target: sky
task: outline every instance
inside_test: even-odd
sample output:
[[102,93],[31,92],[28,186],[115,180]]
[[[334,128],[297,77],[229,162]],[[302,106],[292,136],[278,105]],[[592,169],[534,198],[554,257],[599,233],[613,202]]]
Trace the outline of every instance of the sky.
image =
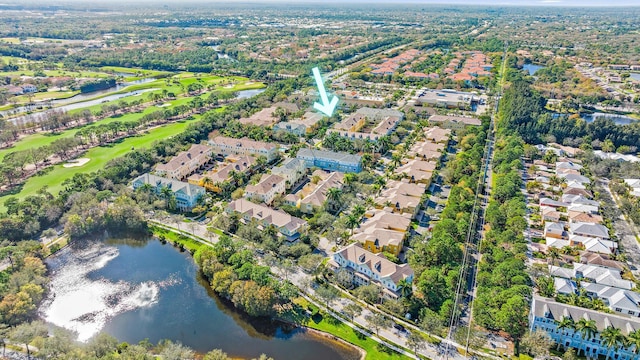
[[[451,5],[455,4],[476,5],[502,6],[506,5],[513,6],[560,6],[583,7],[592,7],[597,6],[604,7],[627,6],[636,6],[640,7],[640,0],[133,0],[125,2],[136,3],[161,3],[163,4],[175,2],[186,3],[202,3],[215,4],[216,2],[228,4],[233,3],[319,3],[327,4],[328,3],[357,3],[368,4],[372,3],[385,4],[401,3],[426,4],[438,4]],[[103,4],[114,3],[120,3],[125,0],[101,0]],[[89,0],[62,0],[61,2],[69,3],[70,2],[86,2]]]

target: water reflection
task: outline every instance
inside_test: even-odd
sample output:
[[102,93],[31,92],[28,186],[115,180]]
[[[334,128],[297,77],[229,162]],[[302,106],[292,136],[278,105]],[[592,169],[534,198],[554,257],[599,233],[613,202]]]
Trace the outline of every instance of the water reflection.
[[168,244],[164,246],[157,240],[144,241],[126,240],[98,242],[63,250],[61,254],[47,260],[52,276],[50,295],[40,309],[42,317],[53,324],[78,331],[80,340],[86,340],[99,331],[110,333],[122,341],[134,343],[147,338],[153,343],[166,338],[183,343],[199,352],[206,352],[214,348],[220,348],[234,357],[251,358],[264,353],[277,359],[298,359],[313,360],[336,359],[359,359],[359,353],[354,349],[305,331],[265,319],[255,319],[236,311],[231,304],[215,295],[206,280],[202,278],[189,254],[180,252]]

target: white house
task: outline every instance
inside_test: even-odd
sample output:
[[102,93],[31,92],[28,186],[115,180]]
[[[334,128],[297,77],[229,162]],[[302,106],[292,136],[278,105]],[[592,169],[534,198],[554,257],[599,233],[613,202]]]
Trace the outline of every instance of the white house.
[[399,284],[401,280],[405,280],[410,283],[413,281],[414,273],[413,269],[407,264],[396,264],[390,261],[381,253],[375,254],[366,250],[358,243],[354,243],[342,249],[334,254],[332,259],[329,264],[335,271],[344,269],[352,275],[353,282],[356,286],[374,284],[382,288],[383,297],[395,299],[401,297]]

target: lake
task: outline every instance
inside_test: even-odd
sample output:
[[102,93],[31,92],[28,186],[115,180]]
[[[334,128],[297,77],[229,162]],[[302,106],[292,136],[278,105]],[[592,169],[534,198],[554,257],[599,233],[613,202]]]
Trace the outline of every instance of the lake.
[[252,358],[264,353],[276,359],[322,360],[326,359],[349,360],[359,359],[359,352],[353,348],[300,329],[292,329],[270,321],[251,318],[236,311],[232,306],[215,295],[205,279],[201,277],[196,265],[188,253],[181,253],[170,245],[164,245],[155,239],[145,240],[112,240],[67,248],[47,260],[51,275],[50,292],[40,308],[41,317],[49,323],[76,331],[80,341],[86,341],[102,330],[123,341],[135,343],[147,338],[154,343],[162,339],[178,341],[202,353],[218,347],[233,357]]
[[612,119],[616,125],[628,125],[633,123],[637,123],[639,120],[632,118],[627,116],[614,114],[600,113],[597,112],[592,114],[583,113],[579,115],[588,123],[593,122],[596,118],[600,117],[604,117]]
[[543,66],[532,64],[524,64],[522,69],[528,71],[529,75],[533,76],[537,71],[545,67]]
[[261,89],[257,89],[245,90],[237,91],[237,98],[240,99],[250,98],[251,97],[259,94],[265,91],[265,89],[263,88]]

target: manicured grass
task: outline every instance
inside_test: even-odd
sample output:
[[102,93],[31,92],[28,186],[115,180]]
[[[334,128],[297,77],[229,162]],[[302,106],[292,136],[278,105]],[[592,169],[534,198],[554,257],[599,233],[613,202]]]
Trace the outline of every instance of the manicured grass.
[[158,237],[162,236],[167,240],[173,243],[182,244],[185,248],[191,252],[194,252],[200,248],[203,244],[199,242],[182,235],[176,233],[172,231],[155,226],[151,225],[150,228],[154,235]]
[[[135,75],[138,77],[153,77],[165,75],[171,72],[152,70],[147,70],[136,68],[130,68],[114,66],[104,66],[99,69],[106,72],[113,72],[130,74]],[[128,76],[127,79],[131,79]]]
[[60,164],[53,167],[53,169],[40,176],[33,176],[26,181],[19,193],[12,195],[7,195],[0,197],[0,211],[5,211],[4,202],[9,196],[14,196],[20,199],[30,195],[34,194],[45,185],[49,186],[49,191],[56,196],[62,188],[62,183],[67,179],[72,178],[75,174],[82,173],[91,173],[103,168],[106,163],[112,159],[122,156],[134,149],[149,147],[153,142],[167,138],[180,133],[186,128],[188,124],[195,121],[198,117],[197,116],[192,120],[179,122],[166,125],[149,131],[143,135],[136,136],[124,139],[119,142],[99,147],[93,148],[79,156],[91,159],[84,166],[65,168]]
[[0,162],[9,153],[16,151],[20,151],[43,146],[48,145],[57,139],[73,137],[76,132],[81,128],[107,124],[117,121],[123,122],[124,123],[137,120],[147,114],[155,111],[186,104],[193,98],[191,97],[187,98],[180,98],[175,100],[167,101],[172,106],[162,108],[155,105],[150,105],[141,112],[135,113],[130,113],[120,116],[106,118],[97,122],[66,130],[56,134],[44,133],[38,133],[27,136],[17,142],[11,148],[0,149]]
[[[302,323],[304,326],[331,334],[366,351],[366,360],[392,360],[407,359],[408,357],[393,351],[376,342],[370,338],[364,336],[352,328],[332,317],[321,313],[317,313],[317,308],[302,298],[294,299],[294,302],[298,306],[292,312],[290,316],[297,319],[296,323]],[[305,321],[300,321],[305,308],[309,308],[315,315]]]

